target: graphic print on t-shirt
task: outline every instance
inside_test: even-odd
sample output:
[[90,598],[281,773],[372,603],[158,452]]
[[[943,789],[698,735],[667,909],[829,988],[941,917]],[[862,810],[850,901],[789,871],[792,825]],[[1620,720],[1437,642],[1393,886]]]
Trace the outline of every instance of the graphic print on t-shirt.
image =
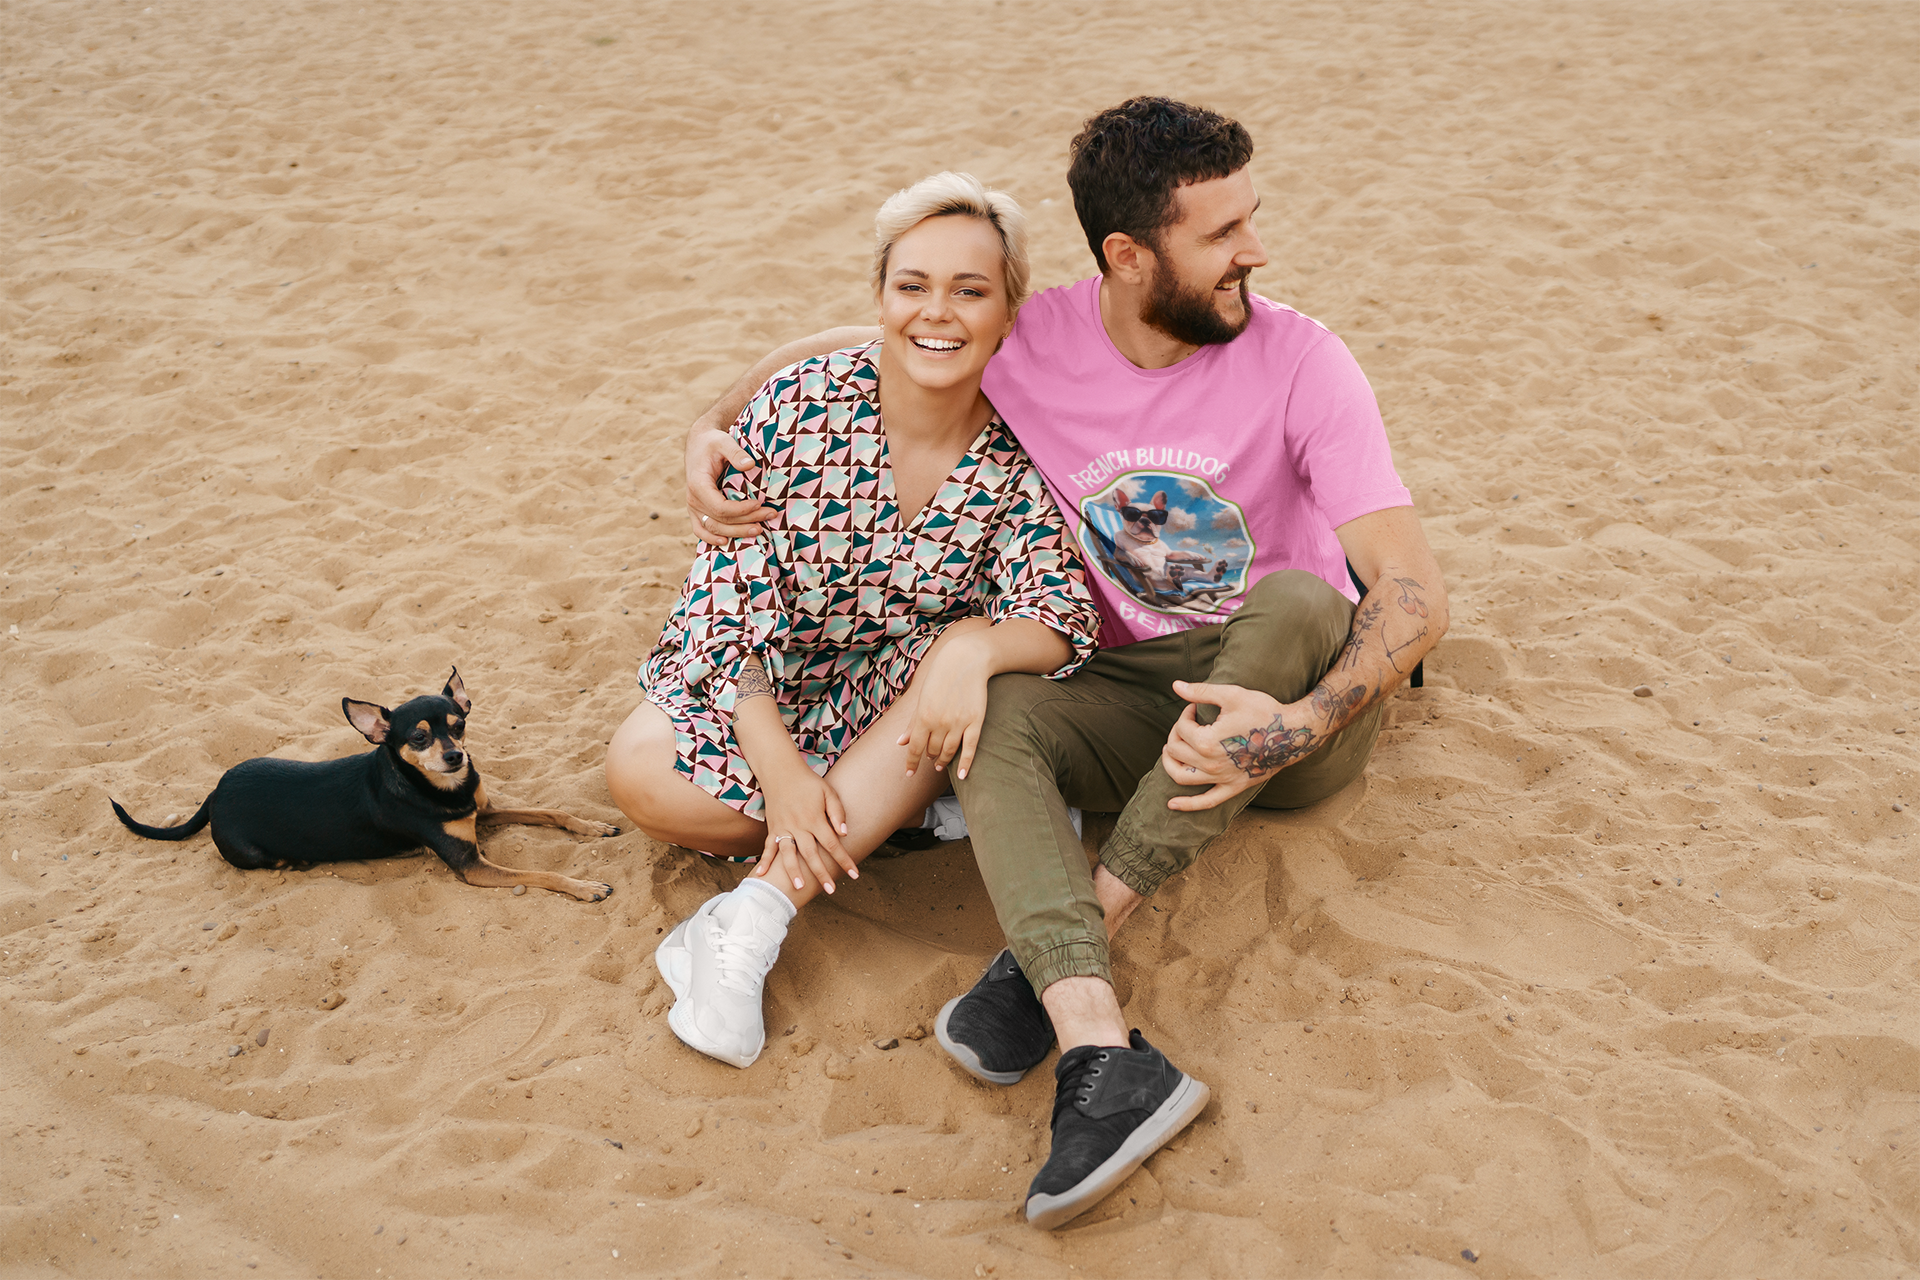
[[1079,500],[1079,537],[1088,566],[1134,601],[1158,613],[1210,615],[1226,612],[1225,604],[1246,592],[1248,569],[1255,555],[1244,513],[1236,504],[1220,497],[1204,479],[1175,473],[1133,471],[1119,476],[1108,486]]

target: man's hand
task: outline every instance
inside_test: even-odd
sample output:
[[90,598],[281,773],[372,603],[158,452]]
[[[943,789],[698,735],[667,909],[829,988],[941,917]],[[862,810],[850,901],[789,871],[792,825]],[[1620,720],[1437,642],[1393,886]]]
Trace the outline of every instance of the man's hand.
[[906,775],[913,776],[923,759],[930,759],[936,772],[941,771],[957,757],[957,776],[964,779],[970,769],[987,706],[987,684],[994,672],[994,651],[985,634],[984,619],[969,619],[970,630],[942,638],[923,660],[915,678],[915,699],[908,727],[895,744],[907,747]]
[[757,538],[763,531],[763,523],[779,513],[756,497],[737,501],[727,499],[718,488],[718,480],[729,465],[750,476],[759,471],[746,451],[739,447],[725,430],[706,429],[690,435],[686,455],[687,504],[696,534],[716,547],[725,545],[734,538]]
[[725,545],[735,537],[759,537],[763,522],[778,513],[755,500],[732,502],[721,494],[716,483],[729,463],[751,475],[750,459],[731,439],[728,432],[755,392],[778,371],[798,361],[878,339],[880,329],[861,326],[826,330],[778,347],[746,370],[690,428],[686,456],[687,505],[696,534],[715,546]]
[[[1211,788],[1202,794],[1172,797],[1167,804],[1172,810],[1194,811],[1212,808],[1249,788],[1261,785],[1276,772],[1317,749],[1324,741],[1313,726],[1315,715],[1311,702],[1283,705],[1267,694],[1237,686],[1174,681],[1173,690],[1190,703],[1172,729],[1160,761],[1170,778],[1184,785],[1206,785]],[[1195,712],[1198,705],[1218,706],[1219,714],[1212,725],[1201,725]]]

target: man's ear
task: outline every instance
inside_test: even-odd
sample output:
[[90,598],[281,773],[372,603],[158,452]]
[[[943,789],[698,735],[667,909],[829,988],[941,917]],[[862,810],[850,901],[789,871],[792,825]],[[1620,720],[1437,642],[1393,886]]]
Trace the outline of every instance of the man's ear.
[[443,691],[443,696],[454,702],[463,715],[470,712],[472,704],[465,692],[464,687],[456,667],[452,671],[451,675]]
[[349,723],[373,744],[382,744],[386,739],[391,726],[390,713],[386,708],[370,703],[342,697],[343,710]]
[[1154,259],[1151,249],[1124,232],[1113,232],[1106,237],[1102,245],[1110,272],[1118,280],[1129,285],[1142,285],[1149,277]]

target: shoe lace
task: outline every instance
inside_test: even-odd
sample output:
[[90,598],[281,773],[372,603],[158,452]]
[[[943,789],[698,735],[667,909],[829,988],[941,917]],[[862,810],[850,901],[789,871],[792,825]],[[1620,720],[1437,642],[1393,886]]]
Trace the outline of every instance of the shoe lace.
[[1083,1058],[1058,1085],[1054,1103],[1052,1123],[1057,1124],[1062,1112],[1077,1103],[1083,1104],[1089,1101],[1096,1081],[1103,1073],[1103,1067],[1109,1060],[1109,1054],[1104,1051]]
[[733,933],[717,929],[712,945],[716,963],[716,982],[722,987],[740,994],[750,996],[756,994],[758,986],[778,956],[778,944],[756,932]]

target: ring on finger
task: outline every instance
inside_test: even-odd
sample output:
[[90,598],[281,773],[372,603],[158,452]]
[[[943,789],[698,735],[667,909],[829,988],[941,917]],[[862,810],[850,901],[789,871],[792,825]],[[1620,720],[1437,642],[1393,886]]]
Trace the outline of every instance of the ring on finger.
[[792,841],[794,837],[787,834],[779,834],[774,836],[774,841],[776,845],[782,841]]

